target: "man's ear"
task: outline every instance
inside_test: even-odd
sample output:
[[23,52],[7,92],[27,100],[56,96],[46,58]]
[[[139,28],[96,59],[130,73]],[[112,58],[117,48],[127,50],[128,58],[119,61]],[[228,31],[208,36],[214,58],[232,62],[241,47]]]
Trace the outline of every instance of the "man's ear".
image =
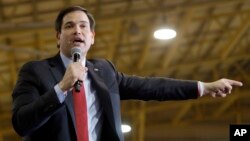
[[56,38],[59,39],[60,39],[60,34],[62,33],[58,32],[56,34]]
[[95,32],[94,31],[90,31],[92,32],[92,36],[91,45],[93,45],[95,40],[94,41],[95,37]]
[[57,43],[58,48],[60,45],[59,41],[60,39],[60,32],[58,32],[56,33]]

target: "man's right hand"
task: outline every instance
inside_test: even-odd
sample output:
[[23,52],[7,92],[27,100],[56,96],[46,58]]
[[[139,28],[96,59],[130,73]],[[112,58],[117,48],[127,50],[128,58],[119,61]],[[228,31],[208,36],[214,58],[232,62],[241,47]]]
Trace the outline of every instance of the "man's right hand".
[[83,81],[83,80],[85,77],[86,71],[87,73],[87,69],[86,67],[82,65],[83,64],[79,62],[75,62],[70,64],[69,64],[64,75],[62,80],[59,82],[59,86],[61,89],[61,90],[65,92],[66,91],[71,90],[77,80],[79,80]]

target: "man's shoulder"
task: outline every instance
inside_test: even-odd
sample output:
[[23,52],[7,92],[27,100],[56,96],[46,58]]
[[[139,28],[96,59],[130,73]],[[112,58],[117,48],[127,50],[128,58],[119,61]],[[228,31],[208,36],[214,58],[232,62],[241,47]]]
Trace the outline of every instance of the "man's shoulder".
[[90,62],[93,63],[102,63],[107,62],[107,59],[101,58],[94,58],[90,59],[86,59]]
[[51,57],[43,59],[35,60],[31,60],[23,64],[22,68],[33,68],[34,69],[44,67],[49,65],[49,61],[50,62],[55,59],[55,55],[54,57]]
[[97,58],[93,59],[89,59],[88,60],[87,59],[88,63],[95,65],[93,66],[102,66],[111,65],[111,62],[109,60],[101,58]]
[[88,59],[87,62],[87,66],[92,66],[100,69],[104,69],[108,71],[109,71],[113,70],[112,71],[116,70],[112,62],[106,59],[98,58],[94,58],[96,59]]

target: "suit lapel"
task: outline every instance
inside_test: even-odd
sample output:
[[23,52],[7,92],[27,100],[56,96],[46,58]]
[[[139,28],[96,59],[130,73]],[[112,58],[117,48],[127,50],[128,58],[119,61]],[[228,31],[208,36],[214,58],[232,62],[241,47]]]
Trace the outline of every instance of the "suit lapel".
[[[50,68],[53,75],[57,83],[62,79],[66,70],[66,68],[64,66],[59,53],[55,56],[55,57],[49,60],[50,66],[51,66]],[[75,119],[73,106],[73,102],[72,93],[70,92],[68,92],[67,96],[64,102],[65,102],[66,107],[67,107],[72,119],[74,127],[75,129]]]
[[49,58],[50,69],[57,83],[61,80],[64,74],[66,69],[65,68],[62,61],[59,52],[56,56],[50,59]]
[[71,118],[73,122],[74,128],[76,129],[75,117],[74,113],[73,102],[72,92],[70,91],[69,91],[65,100],[66,107],[67,107],[71,116]]
[[114,131],[116,131],[114,123],[113,109],[112,107],[110,95],[106,86],[106,85],[103,80],[101,75],[103,72],[102,73],[102,68],[97,68],[91,63],[87,61],[88,72],[91,78],[93,86],[96,90],[96,93],[100,103],[103,108],[103,114],[106,114],[108,120],[110,124]]
[[[109,95],[108,89],[102,78],[102,68],[96,68],[91,62],[87,61],[87,65],[89,74],[92,79],[91,79],[93,86],[96,90],[96,93],[99,99],[99,101],[101,105],[103,108],[103,114],[105,114],[110,124],[114,131],[116,131],[116,129],[114,123],[115,123],[112,105],[111,102],[110,93]],[[51,71],[57,83],[62,79],[66,69],[65,68],[62,61],[59,52],[55,57],[50,60],[49,60],[51,68]],[[65,104],[71,116],[72,121],[75,128],[75,119],[73,107],[73,102],[72,93],[70,92],[68,92],[68,94],[65,100]]]

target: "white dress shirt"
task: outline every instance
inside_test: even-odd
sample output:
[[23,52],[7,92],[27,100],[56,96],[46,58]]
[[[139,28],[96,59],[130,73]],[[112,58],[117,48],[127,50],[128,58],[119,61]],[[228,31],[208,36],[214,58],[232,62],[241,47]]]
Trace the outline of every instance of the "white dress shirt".
[[[88,123],[89,141],[100,141],[101,129],[103,119],[101,115],[102,115],[103,110],[100,106],[100,104],[97,96],[96,95],[96,91],[91,85],[91,79],[88,77],[90,76],[86,74],[86,76],[84,80],[84,84],[86,100],[87,100]],[[63,93],[67,93],[68,92],[63,92],[60,88],[58,84],[54,87],[54,88],[57,94],[57,96],[60,102],[63,103],[66,97],[67,96]],[[72,59],[68,58],[62,53],[60,51],[60,55],[62,60],[65,67],[66,69],[68,65],[68,64],[72,63]],[[82,62],[85,67],[86,65],[86,59],[84,58]]]

